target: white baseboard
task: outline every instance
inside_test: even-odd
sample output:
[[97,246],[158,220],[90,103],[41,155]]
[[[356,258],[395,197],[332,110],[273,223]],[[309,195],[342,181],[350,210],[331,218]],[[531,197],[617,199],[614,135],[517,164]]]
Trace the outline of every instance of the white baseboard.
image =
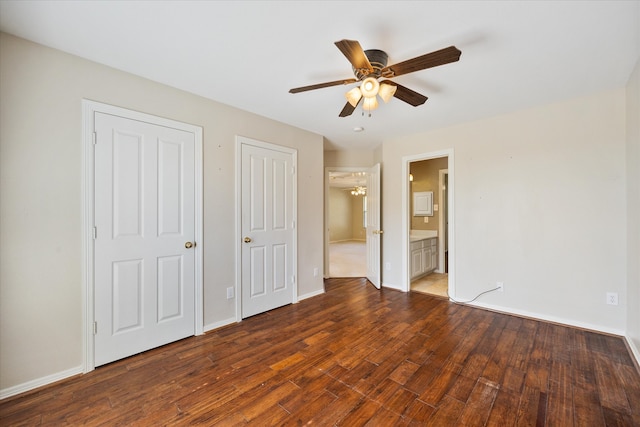
[[204,325],[203,327],[203,331],[206,332],[225,326],[235,323],[237,323],[236,317],[232,317],[232,318],[225,319],[221,321],[216,322]]
[[4,389],[0,390],[0,400],[44,386],[79,374],[83,374],[83,369],[82,365],[77,367],[73,368],[43,377],[20,384]]
[[391,289],[398,290],[404,292],[406,291],[401,287],[393,284],[387,283],[382,283],[382,287]]
[[636,360],[637,366],[640,367],[640,351],[635,344],[631,338],[627,335],[624,336],[633,356]]
[[507,314],[512,314],[517,316],[555,323],[570,326],[577,327],[583,329],[615,335],[625,337],[625,331],[618,329],[605,327],[600,325],[592,324],[564,318],[522,310],[516,310],[511,308],[478,302],[473,302],[471,303],[467,303],[467,305],[473,306]]
[[325,292],[324,288],[313,292],[298,296],[298,302],[318,295],[324,294]]

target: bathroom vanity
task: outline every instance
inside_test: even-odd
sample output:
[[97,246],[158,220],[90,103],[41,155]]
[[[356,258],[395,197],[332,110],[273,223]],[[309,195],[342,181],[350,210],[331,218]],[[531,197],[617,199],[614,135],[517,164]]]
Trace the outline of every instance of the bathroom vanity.
[[437,232],[428,230],[412,230],[410,234],[410,264],[411,280],[432,272],[438,267],[437,259],[438,255],[437,246]]

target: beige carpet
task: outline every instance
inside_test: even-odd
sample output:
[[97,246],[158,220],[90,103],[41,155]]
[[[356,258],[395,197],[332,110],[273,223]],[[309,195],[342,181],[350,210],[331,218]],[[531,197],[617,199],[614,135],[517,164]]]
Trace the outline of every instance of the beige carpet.
[[329,248],[330,271],[329,272],[330,277],[366,277],[366,243],[363,241],[343,241],[339,242],[330,243]]
[[411,283],[411,290],[423,293],[445,297],[447,297],[448,283],[448,274],[432,273],[417,279]]

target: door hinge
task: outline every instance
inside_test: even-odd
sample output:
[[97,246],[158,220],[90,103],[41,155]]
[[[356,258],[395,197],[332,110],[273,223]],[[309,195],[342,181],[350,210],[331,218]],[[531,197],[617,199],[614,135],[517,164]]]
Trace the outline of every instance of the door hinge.
[[292,275],[291,278],[291,284],[294,284],[294,286],[296,282],[295,279],[295,275]]
[[98,331],[97,321],[94,321],[93,327],[93,331],[94,335],[97,335]]
[[94,241],[96,238],[97,240],[97,227],[94,226],[92,232]]
[[97,143],[97,133],[95,132],[93,132],[92,139],[93,145],[96,145]]

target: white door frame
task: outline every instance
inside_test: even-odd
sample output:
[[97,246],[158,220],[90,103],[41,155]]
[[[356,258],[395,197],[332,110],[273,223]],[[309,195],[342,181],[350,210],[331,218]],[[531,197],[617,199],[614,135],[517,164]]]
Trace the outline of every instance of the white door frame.
[[114,115],[165,127],[169,127],[193,133],[195,138],[195,160],[194,164],[195,184],[195,249],[195,269],[194,273],[195,281],[195,335],[203,334],[203,238],[202,215],[203,199],[202,150],[203,144],[201,127],[130,110],[98,102],[82,99],[82,149],[83,153],[82,164],[83,173],[81,182],[82,188],[82,272],[83,340],[83,360],[82,371],[86,373],[95,369],[94,352],[94,240],[94,208],[95,192],[94,147],[94,131],[95,127],[94,118],[97,112]]
[[[234,190],[236,201],[235,213],[236,223],[235,239],[236,263],[235,290],[235,316],[236,322],[240,322],[242,318],[242,239],[242,196],[241,192],[242,188],[242,144],[251,145],[262,148],[286,153],[292,156],[294,169],[297,173],[297,150],[296,149],[254,139],[238,135],[237,134],[235,139],[236,145],[236,166],[235,188]],[[293,287],[293,299],[292,303],[298,303],[297,250],[297,174],[293,182],[293,220],[295,224],[293,228],[293,261],[292,272],[295,278],[295,284]]]
[[330,263],[329,250],[330,246],[329,219],[330,199],[329,195],[330,185],[330,174],[333,172],[364,172],[369,173],[372,167],[325,167],[324,188],[324,273],[323,275],[325,279],[330,277]]
[[369,171],[367,178],[367,215],[366,234],[367,238],[366,242],[367,258],[367,279],[378,289],[382,288],[381,255],[382,226],[381,215],[381,167],[380,163],[376,163]]
[[[440,209],[438,231],[438,266],[436,271],[439,273],[445,273],[445,228],[447,224],[445,220],[445,216],[448,215],[448,207],[446,203],[444,203],[444,196],[445,192],[444,179],[445,175],[448,175],[448,169],[441,169],[439,172],[439,191]],[[443,211],[445,215],[441,215]]]
[[402,290],[406,292],[410,291],[410,243],[409,239],[410,227],[410,206],[409,201],[410,197],[409,178],[410,163],[425,160],[448,157],[448,207],[449,231],[448,235],[449,239],[449,252],[448,285],[449,295],[455,298],[455,229],[454,191],[455,189],[454,182],[454,150],[452,148],[443,150],[402,157],[402,265],[404,266],[402,272]]

